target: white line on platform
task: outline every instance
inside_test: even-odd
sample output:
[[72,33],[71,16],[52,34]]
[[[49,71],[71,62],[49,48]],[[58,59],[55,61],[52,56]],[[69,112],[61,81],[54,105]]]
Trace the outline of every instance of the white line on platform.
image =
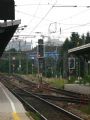
[[14,104],[10,97],[9,96],[5,91],[3,88],[3,84],[1,83],[0,82],[0,86],[6,96],[10,103],[13,111],[14,112],[16,113],[16,109]]

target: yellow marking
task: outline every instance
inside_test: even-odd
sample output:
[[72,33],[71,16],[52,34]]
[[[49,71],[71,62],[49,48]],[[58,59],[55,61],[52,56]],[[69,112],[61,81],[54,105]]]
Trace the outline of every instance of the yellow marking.
[[13,119],[16,120],[21,120],[17,113],[15,112],[13,112]]

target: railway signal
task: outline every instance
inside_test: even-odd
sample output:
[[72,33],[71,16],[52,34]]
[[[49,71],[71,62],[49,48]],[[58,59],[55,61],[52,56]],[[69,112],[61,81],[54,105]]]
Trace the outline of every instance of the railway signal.
[[44,58],[44,48],[43,39],[39,39],[38,42],[38,59],[40,59]]
[[43,39],[39,39],[38,42],[37,56],[38,60],[38,74],[43,74],[44,70],[44,44]]

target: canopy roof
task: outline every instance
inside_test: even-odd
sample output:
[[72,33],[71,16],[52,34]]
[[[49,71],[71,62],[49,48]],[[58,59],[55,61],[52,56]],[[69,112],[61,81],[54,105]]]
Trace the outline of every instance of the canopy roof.
[[8,22],[0,23],[0,58],[1,56],[3,53],[3,52],[5,49],[8,43],[11,39],[18,26],[21,22],[20,20],[17,20]]
[[76,55],[81,54],[90,54],[90,43],[77,47],[70,49],[68,51],[69,54],[78,54]]

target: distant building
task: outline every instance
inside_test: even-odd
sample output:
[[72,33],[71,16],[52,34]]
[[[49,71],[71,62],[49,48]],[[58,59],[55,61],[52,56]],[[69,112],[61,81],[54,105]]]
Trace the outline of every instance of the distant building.
[[22,40],[23,41],[13,40],[15,41],[10,41],[6,48],[6,50],[8,50],[14,48],[18,51],[20,50],[23,51],[30,51],[31,49],[31,42],[27,42]]
[[58,40],[60,39],[50,39],[50,37],[46,43],[45,41],[45,45],[48,46],[60,46],[64,43],[61,41]]
[[[59,41],[59,39],[54,39],[48,38],[48,42],[47,40],[44,44],[44,49],[45,47],[44,52],[44,57],[46,58],[50,57],[54,59],[56,59],[57,57],[57,60],[60,54],[59,52],[61,47],[63,43],[62,41]],[[29,54],[28,55],[30,59],[35,58],[33,59],[37,59],[37,47],[35,47],[35,48],[30,51],[31,52],[28,51]]]
[[[59,55],[59,53],[57,53],[54,51],[50,52],[45,52],[44,55],[45,59],[46,58],[50,57],[54,59],[58,59]],[[31,52],[33,53],[28,53],[28,56],[31,60],[32,58],[37,59],[37,52]]]

